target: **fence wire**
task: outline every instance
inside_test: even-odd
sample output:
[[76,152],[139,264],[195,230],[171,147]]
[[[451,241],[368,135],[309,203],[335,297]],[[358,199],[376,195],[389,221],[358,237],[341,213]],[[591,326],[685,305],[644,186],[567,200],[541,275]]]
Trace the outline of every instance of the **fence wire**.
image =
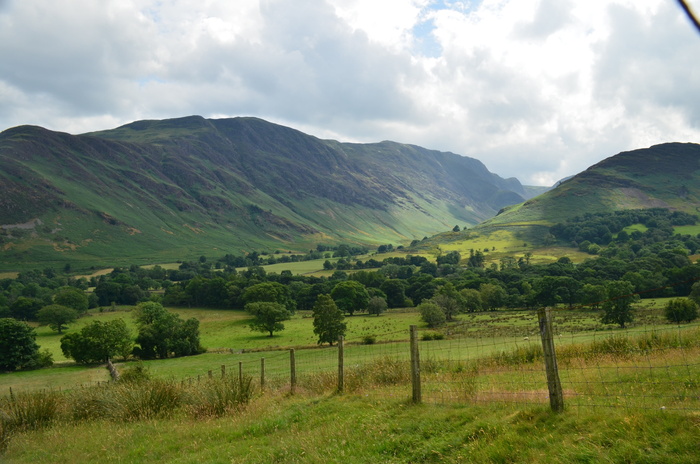
[[[566,408],[592,407],[700,411],[700,324],[673,325],[659,321],[658,308],[648,308],[637,313],[637,323],[624,329],[615,329],[593,322],[595,318],[566,309],[554,310],[553,334],[560,381]],[[442,330],[418,329],[421,400],[428,403],[498,403],[520,405],[546,405],[550,400],[539,325],[536,314],[530,310],[506,313],[480,314],[479,331],[473,315],[461,323]],[[382,398],[411,399],[412,383],[410,334],[408,328],[403,332],[386,335],[381,342],[360,338],[344,340],[342,362],[339,358],[339,345],[312,348],[242,354],[238,362],[211,371],[205,375],[221,375],[224,371],[250,376],[259,390],[283,389],[298,393],[324,393],[340,391]],[[342,385],[338,382],[342,365]]]

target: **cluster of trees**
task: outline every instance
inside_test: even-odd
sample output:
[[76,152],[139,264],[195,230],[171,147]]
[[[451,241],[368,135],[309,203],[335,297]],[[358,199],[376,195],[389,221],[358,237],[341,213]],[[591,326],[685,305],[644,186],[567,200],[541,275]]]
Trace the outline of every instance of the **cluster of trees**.
[[161,359],[198,354],[204,352],[199,339],[199,321],[195,318],[184,320],[178,315],[166,310],[161,304],[154,302],[146,302],[138,305],[133,313],[138,331],[135,341],[123,318],[106,322],[94,321],[83,327],[80,331],[67,334],[61,338],[61,349],[65,356],[73,359],[77,362],[85,364],[105,362],[109,359],[118,357],[125,358],[132,356],[142,359]]
[[[652,243],[664,241],[674,234],[673,226],[695,225],[698,220],[697,216],[682,212],[658,208],[640,210],[629,210],[606,213],[590,213],[570,219],[563,223],[558,223],[550,228],[550,233],[557,239],[568,243],[572,246],[590,254],[596,254],[601,251],[602,247],[614,242],[623,243],[630,241],[640,241],[642,245]],[[683,241],[693,255],[700,247],[700,241],[697,237],[687,236],[678,238]],[[639,230],[635,230],[629,233],[623,229],[635,225],[641,225],[648,229],[646,233]]]

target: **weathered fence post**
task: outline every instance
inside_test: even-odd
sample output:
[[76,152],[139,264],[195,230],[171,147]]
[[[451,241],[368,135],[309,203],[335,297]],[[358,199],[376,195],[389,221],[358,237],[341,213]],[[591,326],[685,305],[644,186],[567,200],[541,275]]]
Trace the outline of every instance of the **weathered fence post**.
[[243,362],[241,361],[239,361],[239,382],[240,390],[242,393],[244,384],[243,377]]
[[209,379],[213,378],[213,372],[212,370],[208,370],[208,377]]
[[225,378],[226,371],[226,367],[225,365],[221,365],[221,375],[222,379]]
[[338,384],[337,389],[338,393],[344,393],[344,338],[341,334],[338,339]]
[[295,350],[290,348],[290,393],[295,395],[296,383],[297,380],[296,377]]
[[562,412],[564,408],[563,392],[558,372],[558,366],[555,351],[552,321],[551,308],[539,308],[538,313],[539,325],[543,349],[551,409],[556,412]]
[[261,358],[261,370],[260,379],[261,393],[264,392],[265,386],[265,357]]
[[414,403],[418,403],[422,402],[421,393],[420,365],[417,332],[417,325],[410,325],[410,344],[411,366],[412,394],[412,400]]

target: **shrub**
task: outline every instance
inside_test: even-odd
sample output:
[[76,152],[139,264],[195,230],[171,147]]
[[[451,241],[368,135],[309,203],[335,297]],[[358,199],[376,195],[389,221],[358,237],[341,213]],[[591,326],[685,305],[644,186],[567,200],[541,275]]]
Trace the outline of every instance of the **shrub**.
[[669,322],[677,323],[686,322],[690,322],[698,318],[698,305],[695,301],[685,298],[669,300],[665,308],[665,316]]
[[362,339],[362,343],[366,345],[371,345],[376,343],[376,336],[374,335],[364,335]]
[[421,315],[421,319],[428,324],[428,327],[437,327],[444,324],[446,321],[446,316],[444,312],[441,307],[434,303],[430,302],[423,302],[417,307]]

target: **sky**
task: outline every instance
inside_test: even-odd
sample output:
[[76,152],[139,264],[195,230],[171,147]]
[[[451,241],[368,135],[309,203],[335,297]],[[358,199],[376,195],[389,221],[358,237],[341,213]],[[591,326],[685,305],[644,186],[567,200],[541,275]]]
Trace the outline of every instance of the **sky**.
[[[326,139],[365,143],[389,140],[474,157],[501,177],[516,177],[525,185],[549,185],[620,152],[667,142],[700,142],[700,35],[674,0],[33,0],[0,0],[0,130],[28,123],[74,134],[113,128],[137,120],[200,115],[210,119],[252,115]],[[700,0],[690,0],[691,8],[700,13]]]

